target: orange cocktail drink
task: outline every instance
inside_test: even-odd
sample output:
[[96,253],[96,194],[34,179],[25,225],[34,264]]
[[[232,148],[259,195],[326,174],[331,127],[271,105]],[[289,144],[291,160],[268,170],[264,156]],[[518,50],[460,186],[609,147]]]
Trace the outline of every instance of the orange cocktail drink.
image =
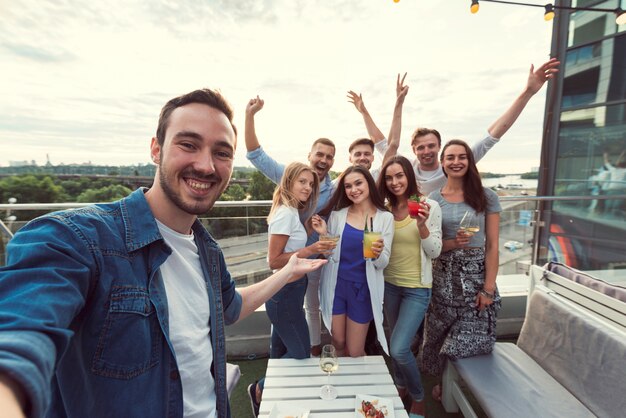
[[366,231],[364,232],[363,247],[363,254],[364,258],[369,259],[373,259],[377,257],[372,250],[372,244],[376,241],[381,238],[381,232],[374,232]]

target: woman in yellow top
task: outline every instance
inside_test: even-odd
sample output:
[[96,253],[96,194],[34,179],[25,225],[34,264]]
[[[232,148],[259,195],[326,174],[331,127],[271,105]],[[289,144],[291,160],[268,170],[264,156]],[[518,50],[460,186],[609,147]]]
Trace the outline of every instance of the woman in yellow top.
[[[432,267],[431,260],[439,256],[442,247],[441,228],[441,210],[437,202],[426,198],[419,192],[413,168],[409,160],[401,156],[395,156],[385,161],[381,171],[378,184],[380,194],[387,199],[394,217],[394,235],[389,263],[384,271],[385,282],[384,311],[391,332],[390,345],[390,353],[392,358],[394,382],[403,401],[412,400],[408,415],[412,418],[424,416],[424,391],[416,360],[410,349],[411,343],[424,318],[431,297]],[[412,196],[421,200],[418,213],[412,206],[410,214],[409,207]]]

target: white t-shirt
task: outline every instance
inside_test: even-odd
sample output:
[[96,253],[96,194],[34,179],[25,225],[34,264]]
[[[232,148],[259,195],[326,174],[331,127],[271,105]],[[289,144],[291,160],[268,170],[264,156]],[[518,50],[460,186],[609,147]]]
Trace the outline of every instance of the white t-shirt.
[[306,246],[307,238],[306,230],[300,220],[298,211],[296,208],[283,205],[280,205],[275,211],[269,222],[268,229],[268,234],[273,235],[288,235],[289,237],[283,252],[286,253],[296,251]]
[[193,235],[180,234],[157,221],[158,228],[168,246],[172,249],[172,253],[160,267],[168,302],[169,322],[169,336],[174,350],[182,386],[184,413],[184,418],[211,418],[216,416],[216,404],[215,383],[211,371],[213,356],[212,346],[210,338],[210,305],[197,247]]

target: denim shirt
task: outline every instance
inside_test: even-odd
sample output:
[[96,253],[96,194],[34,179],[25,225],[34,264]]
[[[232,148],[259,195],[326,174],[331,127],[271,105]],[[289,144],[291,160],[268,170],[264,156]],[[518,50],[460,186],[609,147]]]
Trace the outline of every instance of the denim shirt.
[[[260,147],[252,151],[247,152],[246,157],[258,170],[276,184],[280,184],[285,169],[284,165],[279,163],[271,157]],[[320,188],[318,200],[315,212],[318,212],[325,207],[335,189],[335,186],[330,178],[330,174],[326,174],[325,178],[320,180]],[[308,238],[307,245],[310,245],[318,240],[318,234],[314,231]],[[301,219],[304,224],[305,219]]]
[[[120,201],[50,214],[33,220],[19,231],[9,244],[7,265],[0,269],[0,370],[20,383],[29,401],[29,417],[104,417],[183,417],[182,387],[173,350],[169,338],[167,299],[159,268],[171,252],[163,240],[144,195],[144,190],[139,189]],[[197,243],[211,307],[210,324],[214,360],[211,369],[215,381],[218,418],[231,417],[226,388],[226,359],[224,326],[237,320],[241,310],[241,299],[227,270],[221,249],[197,220],[192,227]]]

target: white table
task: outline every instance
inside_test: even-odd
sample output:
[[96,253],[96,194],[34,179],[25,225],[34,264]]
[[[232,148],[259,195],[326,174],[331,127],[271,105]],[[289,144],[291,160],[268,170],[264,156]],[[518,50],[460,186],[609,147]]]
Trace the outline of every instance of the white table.
[[259,417],[267,418],[276,402],[286,406],[291,406],[310,409],[310,418],[355,418],[355,399],[357,394],[369,395],[394,399],[394,418],[407,418],[408,416],[398,395],[395,386],[382,356],[366,356],[357,358],[343,357],[339,358],[339,370],[331,375],[330,383],[338,389],[338,398],[328,401],[320,399],[320,389],[327,381],[327,376],[320,370],[318,358],[314,358],[299,360],[291,359],[269,359]]

